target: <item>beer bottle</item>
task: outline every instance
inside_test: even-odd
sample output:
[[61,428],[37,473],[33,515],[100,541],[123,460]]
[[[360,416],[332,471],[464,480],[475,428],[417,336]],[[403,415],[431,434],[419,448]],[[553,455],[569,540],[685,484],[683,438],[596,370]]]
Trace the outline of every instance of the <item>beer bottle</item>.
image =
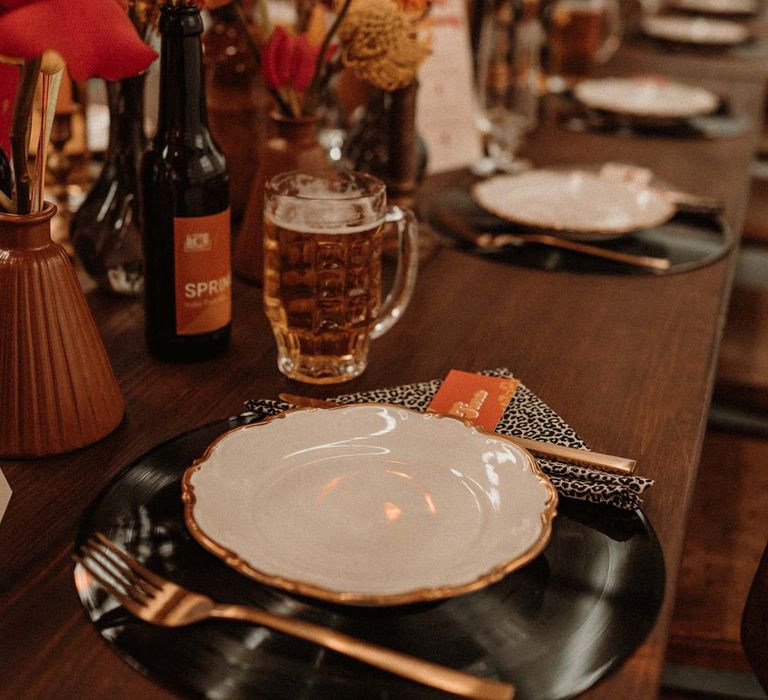
[[204,89],[201,42],[203,27],[199,7],[183,2],[173,5],[166,3],[162,6],[159,27],[161,35],[160,96],[157,133],[142,160],[142,228],[145,264],[145,334],[151,354],[160,359],[176,361],[195,361],[214,356],[228,347],[231,325],[231,258],[229,192],[229,179],[224,157],[209,133]]

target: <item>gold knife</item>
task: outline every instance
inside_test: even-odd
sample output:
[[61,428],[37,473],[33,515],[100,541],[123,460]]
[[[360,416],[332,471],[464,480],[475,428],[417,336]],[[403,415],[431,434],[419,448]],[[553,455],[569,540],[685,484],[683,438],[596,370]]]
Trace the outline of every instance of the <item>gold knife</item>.
[[[521,447],[538,456],[618,474],[623,475],[630,475],[635,471],[636,461],[632,459],[599,453],[588,450],[577,449],[509,435],[503,436]],[[279,398],[284,401],[304,408],[334,408],[343,405],[320,399],[285,393],[280,393]]]

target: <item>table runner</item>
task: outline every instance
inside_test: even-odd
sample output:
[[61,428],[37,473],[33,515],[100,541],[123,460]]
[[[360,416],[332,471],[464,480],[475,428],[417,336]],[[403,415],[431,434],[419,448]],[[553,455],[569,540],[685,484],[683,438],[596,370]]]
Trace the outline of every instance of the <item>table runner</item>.
[[[561,496],[607,505],[627,510],[633,510],[640,507],[643,494],[654,482],[646,477],[619,475],[548,459],[537,457],[537,462],[550,479]],[[518,436],[586,450],[586,445],[570,425],[521,382],[496,428],[499,434]],[[368,402],[378,402],[395,404],[416,410],[426,410],[443,381],[436,379],[428,381],[350,394],[344,394],[327,400],[341,405]],[[267,399],[252,399],[245,402],[246,407],[258,416],[269,417],[294,407],[291,403]],[[512,373],[506,367],[478,372],[485,375],[512,379]]]

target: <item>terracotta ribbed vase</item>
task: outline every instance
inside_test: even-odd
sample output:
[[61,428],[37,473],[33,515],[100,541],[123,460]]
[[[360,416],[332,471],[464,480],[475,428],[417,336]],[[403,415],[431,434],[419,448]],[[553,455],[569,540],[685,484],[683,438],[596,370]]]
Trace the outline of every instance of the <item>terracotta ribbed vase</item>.
[[316,117],[290,118],[277,113],[270,113],[270,130],[274,135],[266,141],[259,157],[259,168],[252,184],[247,208],[241,227],[234,244],[233,266],[238,275],[250,282],[260,284],[263,276],[263,226],[264,192],[266,182],[276,174],[293,170],[319,170],[329,166],[326,152],[317,139]]
[[95,442],[115,429],[124,415],[124,402],[104,347],[70,261],[62,247],[50,239],[50,221],[57,208],[47,202],[42,212],[23,216],[0,213],[0,457],[37,457],[67,452]]

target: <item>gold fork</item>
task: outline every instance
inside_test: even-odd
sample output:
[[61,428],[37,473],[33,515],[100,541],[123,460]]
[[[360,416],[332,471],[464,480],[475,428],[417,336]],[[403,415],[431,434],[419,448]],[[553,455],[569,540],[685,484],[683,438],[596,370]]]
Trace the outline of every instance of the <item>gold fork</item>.
[[237,620],[258,624],[317,644],[402,677],[463,697],[481,700],[511,700],[514,696],[514,685],[483,679],[367,642],[342,633],[297,619],[282,616],[260,609],[238,605],[217,603],[207,596],[190,591],[157,575],[132,558],[99,532],[73,557],[90,575],[130,613],[151,624],[169,627],[185,626],[210,618]]

